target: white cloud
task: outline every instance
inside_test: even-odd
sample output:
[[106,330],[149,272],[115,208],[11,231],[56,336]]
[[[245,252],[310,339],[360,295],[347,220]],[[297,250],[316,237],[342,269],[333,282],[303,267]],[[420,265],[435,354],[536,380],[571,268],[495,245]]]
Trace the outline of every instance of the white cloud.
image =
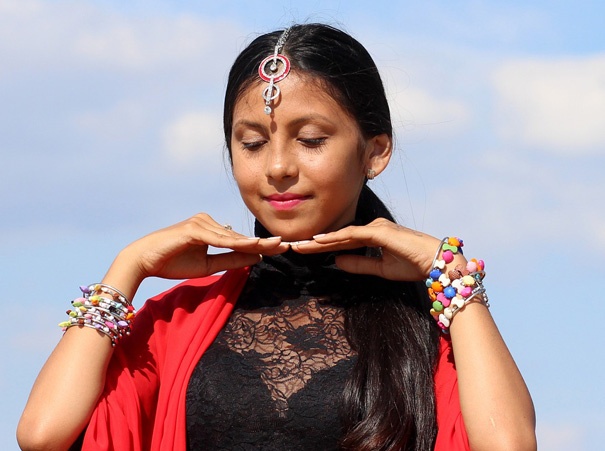
[[0,14],[9,14],[18,15],[27,14],[38,11],[41,6],[40,2],[33,0],[0,0]]
[[[426,2],[422,7],[413,5],[417,8],[425,8],[424,17],[430,17],[431,25],[423,24],[427,28],[431,26],[438,31],[440,35],[456,36],[478,43],[484,41],[509,42],[517,42],[538,30],[542,30],[548,26],[548,15],[542,10],[528,2],[518,4],[514,2],[459,1],[454,3]],[[401,3],[407,12],[411,5]]]
[[75,126],[89,133],[92,133],[100,137],[112,139],[124,139],[131,138],[134,133],[145,127],[148,116],[148,112],[142,105],[132,101],[123,100],[112,106],[104,110],[95,110],[78,113],[73,119]]
[[582,446],[585,441],[586,430],[580,425],[572,423],[547,423],[541,422],[537,424],[537,436],[539,449],[543,451],[565,451],[582,449]]
[[434,93],[430,89],[409,86],[409,82],[396,75],[386,72],[383,76],[387,85],[387,91],[394,125],[402,127],[408,132],[415,129],[430,127],[430,134],[447,135],[459,132],[467,127],[471,118],[471,108],[463,100],[447,96],[440,96]]
[[500,128],[507,138],[518,141],[527,146],[537,146],[554,153],[570,155],[579,154],[592,155],[605,153],[605,129],[604,125],[605,111],[605,54],[585,58],[540,60],[534,59],[508,61],[497,68],[493,76],[493,80],[498,102]]
[[[493,236],[506,236],[509,246],[523,246],[546,242],[559,243],[563,238],[574,247],[605,250],[605,215],[601,209],[595,207],[601,199],[605,198],[605,184],[592,178],[589,172],[577,170],[578,165],[566,165],[554,158],[549,161],[500,149],[483,150],[482,155],[466,163],[466,171],[474,176],[450,179],[448,184],[429,189],[429,197],[433,199],[451,199],[452,193],[468,193],[468,197],[458,201],[443,210],[439,208],[428,208],[425,222],[442,226],[443,218],[447,216],[450,229],[465,229],[469,235],[487,243],[493,241]],[[468,216],[473,209],[479,212],[476,217]]]
[[171,68],[172,64],[191,61],[198,58],[204,58],[211,51],[217,48],[217,36],[219,31],[223,33],[236,30],[224,23],[207,23],[193,17],[180,16],[167,18],[161,17],[154,17],[138,22],[120,18],[107,17],[95,25],[92,29],[82,30],[74,43],[74,53],[84,60],[103,65],[107,64],[125,68]]
[[597,218],[593,223],[594,227],[593,228],[594,235],[596,238],[598,246],[602,249],[605,249],[605,221],[601,218]]
[[[150,15],[142,21],[93,4],[68,2],[44,2],[32,0],[0,0],[0,54],[3,58],[0,74],[25,69],[55,68],[60,69],[90,67],[105,70],[138,70],[147,69],[173,71],[178,67],[199,66],[205,62],[212,61],[216,64],[230,58],[231,52],[220,46],[220,41],[217,36],[241,35],[236,26],[229,22],[204,20],[194,15]],[[223,79],[224,74],[207,71],[210,77]],[[206,70],[214,66],[206,64]]]
[[186,165],[192,162],[209,159],[208,164],[218,169],[222,152],[223,140],[221,117],[214,112],[189,112],[182,115],[166,126],[162,133],[162,139],[165,156],[171,161],[179,165]]

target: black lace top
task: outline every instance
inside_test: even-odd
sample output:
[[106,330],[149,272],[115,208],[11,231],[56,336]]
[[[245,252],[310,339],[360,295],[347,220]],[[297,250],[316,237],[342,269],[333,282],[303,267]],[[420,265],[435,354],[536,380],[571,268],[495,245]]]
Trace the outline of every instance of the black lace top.
[[275,450],[336,450],[342,434],[339,412],[344,385],[355,362],[355,355],[345,335],[345,309],[359,295],[360,285],[349,280],[351,276],[333,266],[334,254],[301,255],[290,251],[283,255],[267,258],[253,267],[248,281],[228,323],[198,363],[189,382],[186,401],[188,446],[190,450],[245,450],[252,449]]
[[[311,450],[337,449],[342,434],[338,411],[344,385],[356,358],[345,336],[344,321],[345,302],[342,295],[342,285],[334,282],[342,276],[333,265],[333,255],[326,254],[305,256],[289,252],[284,255],[268,258],[253,267],[247,284],[228,323],[204,355],[193,372],[187,392],[187,433],[189,449],[216,450],[220,449]],[[339,287],[335,294],[333,287]]]

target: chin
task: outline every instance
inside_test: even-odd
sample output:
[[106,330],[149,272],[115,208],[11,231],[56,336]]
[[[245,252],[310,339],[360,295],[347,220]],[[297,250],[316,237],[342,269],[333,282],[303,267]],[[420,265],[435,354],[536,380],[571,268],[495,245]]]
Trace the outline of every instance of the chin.
[[280,227],[275,227],[267,228],[273,236],[280,236],[282,239],[282,241],[291,242],[306,240],[312,239],[313,236],[320,233],[319,232],[307,227],[301,228],[294,227],[290,225],[283,225]]

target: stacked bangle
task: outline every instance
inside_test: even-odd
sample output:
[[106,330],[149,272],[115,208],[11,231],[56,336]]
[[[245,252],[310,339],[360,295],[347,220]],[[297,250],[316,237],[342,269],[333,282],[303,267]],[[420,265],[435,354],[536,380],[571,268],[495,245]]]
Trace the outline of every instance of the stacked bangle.
[[454,260],[454,255],[458,253],[462,254],[463,240],[455,237],[446,237],[441,241],[434,258],[431,271],[426,281],[429,297],[433,303],[430,312],[443,332],[447,333],[453,317],[457,312],[474,299],[481,295],[485,305],[489,307],[488,299],[483,284],[485,273],[483,260],[471,259],[466,266],[458,265],[452,270],[447,271],[447,265]]
[[124,294],[110,286],[98,283],[87,286],[81,286],[82,296],[71,301],[73,308],[67,311],[69,319],[58,324],[64,331],[73,326],[80,326],[93,328],[106,335],[111,339],[112,346],[115,346],[122,337],[130,334],[130,328],[135,315],[134,307]]

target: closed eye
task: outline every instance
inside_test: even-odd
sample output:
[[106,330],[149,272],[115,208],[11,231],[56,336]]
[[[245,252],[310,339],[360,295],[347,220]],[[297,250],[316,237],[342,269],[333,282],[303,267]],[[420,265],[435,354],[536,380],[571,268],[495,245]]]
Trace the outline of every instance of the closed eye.
[[305,146],[311,148],[316,148],[320,147],[324,145],[327,139],[326,137],[322,137],[320,138],[299,138],[298,141],[302,143]]
[[248,142],[242,142],[242,148],[250,150],[256,150],[263,146],[266,142],[267,141],[252,141]]

